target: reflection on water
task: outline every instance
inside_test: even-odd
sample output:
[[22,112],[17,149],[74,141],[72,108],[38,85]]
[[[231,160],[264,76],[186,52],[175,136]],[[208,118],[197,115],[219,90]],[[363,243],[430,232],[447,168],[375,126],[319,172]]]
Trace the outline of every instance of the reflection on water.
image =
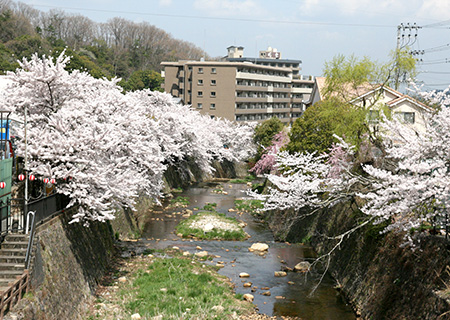
[[[255,295],[254,303],[258,308],[260,313],[278,316],[297,316],[304,320],[344,320],[355,319],[354,313],[343,301],[338,293],[333,287],[335,283],[331,278],[326,276],[316,292],[310,297],[311,290],[315,285],[320,274],[314,272],[306,276],[300,273],[288,272],[287,277],[275,277],[273,272],[281,270],[285,267],[293,268],[298,262],[305,260],[314,261],[314,252],[311,247],[300,245],[275,242],[270,230],[262,223],[256,220],[249,214],[240,215],[235,212],[227,212],[234,207],[234,200],[245,196],[245,185],[221,183],[228,195],[211,193],[216,184],[200,185],[194,186],[179,195],[189,197],[190,203],[188,209],[201,208],[207,203],[217,203],[217,211],[237,218],[247,223],[245,230],[251,237],[245,241],[206,241],[182,240],[174,234],[174,228],[182,218],[180,212],[184,209],[157,211],[150,214],[143,235],[143,241],[149,243],[156,248],[165,248],[169,246],[178,246],[181,250],[193,253],[197,251],[196,247],[199,246],[208,253],[219,257],[208,263],[215,264],[219,261],[224,262],[224,266],[219,272],[228,277],[235,285],[235,291],[242,294],[249,293]],[[263,242],[269,244],[269,251],[263,256],[247,251],[254,242]],[[238,278],[241,272],[247,272],[251,277],[244,279]],[[252,288],[243,287],[243,282],[252,282]],[[261,294],[270,290],[270,297]]]

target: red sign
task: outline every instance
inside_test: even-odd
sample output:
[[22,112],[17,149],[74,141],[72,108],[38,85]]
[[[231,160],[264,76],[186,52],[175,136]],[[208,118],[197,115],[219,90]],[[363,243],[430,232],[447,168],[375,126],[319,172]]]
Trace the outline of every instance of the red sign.
[[35,176],[31,174],[30,176],[29,174],[29,179],[30,181],[34,181],[35,180]]
[[56,179],[52,178],[50,181],[50,183],[55,184],[56,183]]
[[19,174],[18,177],[19,180],[22,181],[25,179],[25,175],[23,174]]
[[43,182],[47,184],[49,182],[49,178],[45,178],[44,177]]
[[4,182],[0,182],[0,189],[4,189],[6,187],[6,183]]

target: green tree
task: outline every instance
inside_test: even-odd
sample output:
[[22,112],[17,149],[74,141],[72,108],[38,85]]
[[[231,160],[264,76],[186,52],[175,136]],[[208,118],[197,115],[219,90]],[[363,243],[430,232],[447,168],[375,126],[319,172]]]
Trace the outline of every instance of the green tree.
[[317,152],[319,153],[328,152],[333,143],[337,142],[334,136],[334,134],[344,138],[348,142],[354,145],[358,146],[369,129],[366,123],[367,110],[350,104],[343,103],[339,99],[331,98],[326,100],[319,102],[306,110],[302,116],[295,121],[289,134],[290,141],[286,148],[290,153],[299,152]]
[[123,80],[118,84],[123,87],[125,91],[133,91],[145,89],[150,89],[153,91],[158,91],[163,92],[161,85],[163,81],[161,74],[155,71],[151,70],[139,70],[132,73],[128,80]]
[[393,63],[389,85],[397,90],[399,86],[400,82],[405,82],[416,77],[417,74],[416,69],[416,60],[411,54],[409,48],[404,48],[395,50],[391,54],[391,56]]
[[280,119],[276,117],[271,118],[266,120],[258,124],[255,128],[254,141],[257,146],[257,153],[255,157],[255,162],[260,159],[265,148],[271,145],[274,136],[282,130],[284,126]]

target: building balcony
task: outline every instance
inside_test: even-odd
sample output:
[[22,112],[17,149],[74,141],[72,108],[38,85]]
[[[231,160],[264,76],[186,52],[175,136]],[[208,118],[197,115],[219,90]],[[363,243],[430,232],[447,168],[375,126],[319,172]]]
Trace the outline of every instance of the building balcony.
[[258,80],[263,81],[277,82],[290,83],[292,79],[288,76],[280,76],[264,74],[255,73],[241,72],[237,71],[239,72],[236,72],[236,79]]
[[291,98],[291,103],[302,103],[304,101],[303,98],[302,98],[295,97]]
[[288,97],[284,98],[278,98],[274,97],[273,99],[273,103],[290,103],[291,101],[292,100]]
[[239,115],[242,114],[260,114],[267,113],[268,109],[266,108],[262,108],[258,109],[256,108],[254,109],[235,109],[235,114]]
[[263,92],[267,92],[269,87],[267,86],[259,86],[241,85],[236,85],[236,91],[252,91]]
[[271,97],[236,97],[236,102],[239,103],[247,102],[250,103],[260,103],[271,102],[273,101],[269,98]]
[[306,94],[310,94],[312,92],[312,88],[304,88],[292,87],[290,92],[293,93]]

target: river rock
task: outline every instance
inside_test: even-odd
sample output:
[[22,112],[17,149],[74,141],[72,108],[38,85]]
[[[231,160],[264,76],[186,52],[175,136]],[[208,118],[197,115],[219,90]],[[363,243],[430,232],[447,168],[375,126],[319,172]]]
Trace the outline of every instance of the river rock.
[[287,273],[284,271],[275,271],[274,274],[275,277],[283,277],[287,276]]
[[205,257],[209,254],[208,253],[207,251],[202,251],[195,253],[195,256],[201,258]]
[[269,247],[267,244],[263,243],[254,243],[249,249],[250,252],[258,251],[261,252],[267,251]]
[[252,285],[252,283],[251,282],[247,282],[243,284],[243,287],[251,287]]
[[131,314],[131,319],[134,320],[140,320],[141,318],[140,314],[136,313],[132,315]]
[[202,250],[202,249],[200,246],[196,246],[197,251],[198,250]]
[[299,263],[294,267],[294,270],[297,272],[308,272],[311,266],[311,264],[310,263],[306,261],[303,261]]
[[127,281],[127,278],[125,277],[121,277],[117,279],[119,280],[118,281],[123,283]]
[[251,302],[254,300],[254,296],[251,294],[244,294],[243,297],[244,300]]
[[241,272],[239,275],[240,278],[246,278],[250,276],[249,274],[245,272]]
[[213,224],[211,223],[207,223],[203,226],[203,230],[206,234],[206,232],[210,232],[215,228]]
[[271,292],[270,291],[266,291],[262,293],[262,295],[267,296],[271,296]]

